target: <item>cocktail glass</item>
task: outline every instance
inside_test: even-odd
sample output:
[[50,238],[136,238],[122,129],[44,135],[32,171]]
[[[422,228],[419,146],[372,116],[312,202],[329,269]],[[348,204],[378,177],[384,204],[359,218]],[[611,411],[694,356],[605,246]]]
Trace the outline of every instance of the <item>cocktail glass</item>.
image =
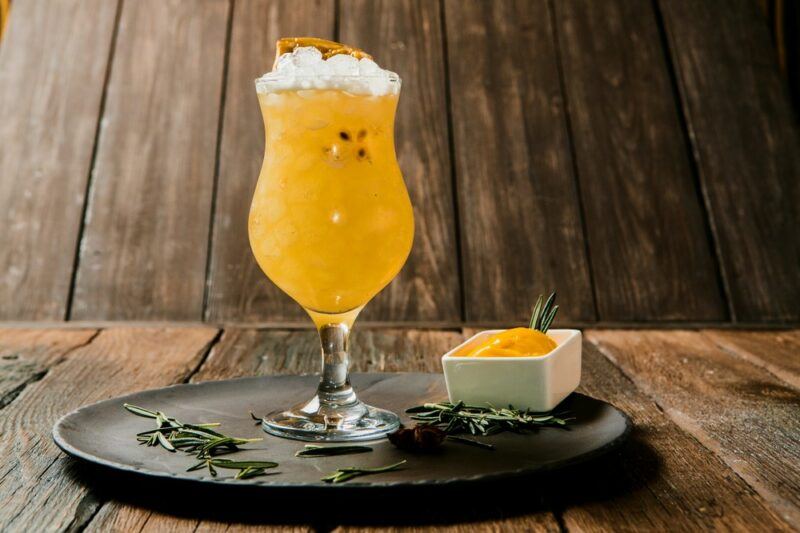
[[[393,134],[395,113],[400,89],[400,78],[392,77],[387,94],[367,94],[337,89],[279,89],[280,80],[258,80],[257,90],[266,130],[265,157],[250,209],[249,232],[251,247],[259,266],[272,281],[307,311],[318,329],[322,347],[322,372],[316,395],[306,402],[266,415],[262,427],[271,434],[309,441],[347,441],[379,438],[399,427],[399,418],[394,413],[364,404],[358,399],[349,381],[348,336],[360,309],[398,274],[412,247],[414,228],[413,213],[408,194],[396,158]],[[338,79],[338,86],[347,86],[347,79]],[[353,82],[368,85],[363,76]]]

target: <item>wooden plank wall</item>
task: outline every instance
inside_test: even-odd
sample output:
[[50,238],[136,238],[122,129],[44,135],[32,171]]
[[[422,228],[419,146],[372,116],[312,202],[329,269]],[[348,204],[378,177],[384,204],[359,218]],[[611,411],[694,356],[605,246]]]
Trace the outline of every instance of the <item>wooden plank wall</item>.
[[402,274],[365,309],[364,320],[420,324],[501,323],[524,320],[535,295],[558,287],[564,322],[797,323],[800,319],[800,130],[777,67],[766,27],[752,2],[600,2],[536,0],[378,0],[238,0],[85,2],[30,0],[15,6],[0,52],[0,320],[176,320],[247,323],[304,321],[303,312],[264,278],[251,257],[246,235],[246,214],[263,153],[263,133],[252,80],[270,67],[276,37],[288,34],[310,34],[341,39],[366,48],[405,78],[396,131],[399,158],[416,210],[417,232],[414,250]]

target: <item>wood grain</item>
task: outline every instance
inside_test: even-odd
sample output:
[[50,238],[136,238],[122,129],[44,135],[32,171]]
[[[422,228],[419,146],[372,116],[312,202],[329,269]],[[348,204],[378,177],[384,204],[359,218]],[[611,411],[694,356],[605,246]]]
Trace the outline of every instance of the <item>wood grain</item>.
[[100,505],[102,494],[92,494],[90,488],[79,482],[74,475],[75,462],[59,451],[51,437],[52,425],[58,417],[84,404],[144,388],[164,386],[183,380],[196,367],[208,345],[216,335],[216,330],[210,328],[142,329],[119,328],[102,332],[89,344],[73,351],[41,380],[26,387],[17,400],[3,410],[0,419],[0,491],[4,496],[0,512],[0,523],[4,530],[34,531],[67,529],[82,514]]
[[789,387],[765,370],[722,350],[701,332],[674,331],[670,332],[648,331],[591,331],[586,337],[601,349],[644,392],[653,398],[675,422],[718,456],[735,472],[757,491],[780,516],[796,527],[800,522],[800,443],[800,392]]
[[217,322],[250,322],[268,320],[307,320],[307,316],[298,305],[268,280],[256,263],[250,248],[247,231],[247,219],[251,199],[264,155],[264,128],[255,91],[254,80],[270,69],[274,59],[276,39],[283,36],[309,35],[332,39],[334,28],[334,0],[305,0],[288,2],[276,0],[236,0],[234,8],[219,164],[220,168],[217,185],[209,275],[209,287],[206,320]]
[[366,320],[453,321],[461,318],[461,301],[448,128],[443,39],[439,3],[415,0],[344,0],[340,5],[340,40],[367,50],[384,67],[399,73],[404,82],[397,114],[395,138],[398,159],[415,210],[415,233],[413,249],[400,274],[365,309],[361,317]]
[[[294,374],[319,373],[321,363],[319,337],[314,330],[260,330],[232,328],[225,330],[218,344],[213,348],[204,364],[193,377],[192,381],[218,380],[253,375]],[[362,372],[385,372],[406,371],[441,372],[440,356],[463,340],[463,335],[456,331],[400,329],[360,330],[356,328],[350,338],[351,370]]]
[[747,360],[751,363],[764,368],[780,379],[800,390],[800,330],[782,331],[758,332],[714,330],[703,330],[703,334],[708,337],[718,346],[728,352]]
[[721,291],[703,214],[702,201],[697,190],[676,102],[652,4],[645,2],[606,1],[590,3],[553,1],[576,162],[584,211],[599,318],[605,320],[725,320],[727,310]]
[[121,506],[114,501],[101,509],[89,524],[85,531],[90,533],[121,532],[136,531],[140,533],[158,533],[167,531],[171,533],[257,533],[298,532],[311,531],[309,527],[295,526],[278,526],[254,524],[239,524],[195,519],[167,514],[129,505]]
[[547,2],[541,1],[501,0],[492,2],[447,0],[445,4],[453,130],[462,246],[466,320],[519,321],[527,319],[536,296],[557,289],[564,319],[593,320],[595,314],[560,84]]
[[222,0],[183,2],[176,0],[144,0],[124,3],[103,116],[82,242],[71,317],[78,319],[197,319],[202,316],[207,248],[229,2]]
[[800,319],[800,278],[797,274],[800,256],[800,131],[774,57],[774,51],[766,25],[755,22],[761,20],[756,4],[747,0],[700,2],[678,1],[660,2],[670,47],[673,56],[702,181],[736,318],[745,321],[790,321]]
[[[516,517],[508,517],[501,520],[490,520],[468,521],[458,524],[453,524],[429,526],[420,526],[416,525],[396,527],[367,527],[346,526],[335,528],[334,533],[343,533],[389,531],[393,533],[408,533],[433,530],[442,533],[463,533],[486,532],[521,531],[540,533],[559,533],[561,530],[558,523],[550,513],[542,513]],[[468,514],[476,508],[462,509],[464,514]],[[443,497],[441,501],[456,506],[458,502],[449,502]]]
[[0,334],[0,409],[4,408],[14,400],[26,386],[41,379],[51,367],[59,363],[71,351],[87,343],[98,332],[94,330],[49,330],[1,329]]
[[226,379],[255,375],[284,374],[309,374],[319,370],[320,360],[320,349],[319,338],[315,330],[262,330],[230,328],[225,330],[218,344],[213,348],[204,364],[192,378],[192,382]]
[[79,235],[86,185],[90,167],[117,7],[116,0],[67,0],[53,3],[46,0],[16,2],[0,48],[0,200],[0,291],[0,320],[61,320],[66,316],[76,245]]
[[563,523],[569,531],[632,531],[749,530],[756,523],[765,530],[788,530],[788,526],[779,519],[760,496],[709,450],[685,432],[592,345],[584,342],[581,391],[609,402],[626,412],[634,421],[634,432],[630,441],[620,453],[580,468],[576,476],[561,475],[552,490],[556,507],[563,509]]

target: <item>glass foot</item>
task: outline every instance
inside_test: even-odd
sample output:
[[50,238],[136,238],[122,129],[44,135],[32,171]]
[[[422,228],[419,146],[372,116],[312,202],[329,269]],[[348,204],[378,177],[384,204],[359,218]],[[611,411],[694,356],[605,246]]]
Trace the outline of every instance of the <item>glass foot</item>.
[[316,395],[312,400],[284,411],[275,411],[263,418],[262,427],[268,433],[282,437],[306,441],[341,442],[379,439],[396,430],[400,424],[399,417],[392,412],[367,405],[357,400],[353,403],[345,406],[320,405],[319,399]]

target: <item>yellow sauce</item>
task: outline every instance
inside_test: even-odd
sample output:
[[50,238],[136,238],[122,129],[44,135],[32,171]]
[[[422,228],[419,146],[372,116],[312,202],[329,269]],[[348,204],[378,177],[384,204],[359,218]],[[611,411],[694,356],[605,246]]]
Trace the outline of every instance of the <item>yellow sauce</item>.
[[531,357],[546,355],[558,346],[549,336],[539,331],[520,327],[511,329],[492,335],[466,353],[459,356],[472,357]]

